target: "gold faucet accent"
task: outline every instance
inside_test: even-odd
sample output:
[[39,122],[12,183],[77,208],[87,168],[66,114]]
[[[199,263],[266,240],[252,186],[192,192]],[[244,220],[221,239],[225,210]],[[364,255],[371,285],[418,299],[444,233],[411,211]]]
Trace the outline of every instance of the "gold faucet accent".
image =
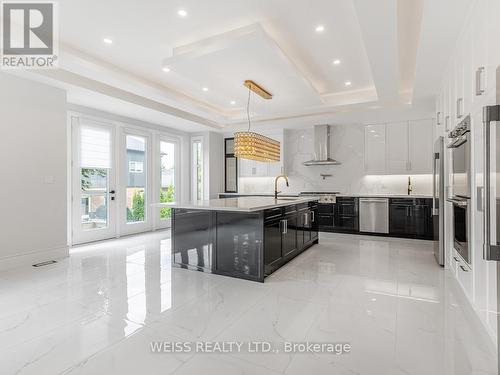
[[411,176],[408,176],[408,188],[407,188],[408,190],[407,191],[408,195],[412,195],[411,194],[413,190],[411,183]]
[[275,188],[274,195],[276,200],[278,196],[278,193],[281,193],[281,191],[278,191],[278,181],[280,178],[284,178],[286,182],[286,185],[288,188],[289,184],[288,177],[285,175],[280,175],[275,178]]

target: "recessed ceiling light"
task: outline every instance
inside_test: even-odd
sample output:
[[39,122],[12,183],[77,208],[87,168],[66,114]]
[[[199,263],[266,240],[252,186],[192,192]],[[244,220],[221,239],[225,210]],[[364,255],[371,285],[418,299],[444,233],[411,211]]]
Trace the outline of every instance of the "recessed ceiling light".
[[325,29],[323,25],[318,25],[315,29],[316,32],[320,33],[324,31]]
[[181,17],[186,17],[188,13],[187,12],[185,9],[179,9],[177,12],[177,14]]
[[350,81],[346,81],[345,84],[345,86],[351,86],[352,84],[352,82]]
[[165,72],[170,72],[170,68],[168,67],[164,67],[161,69]]
[[338,59],[334,59],[336,60],[333,60],[333,64],[336,65],[338,65],[342,62]]
[[231,105],[235,105],[236,103],[236,101],[232,100],[230,103]]
[[207,87],[203,87],[202,89],[205,93],[206,91],[207,93],[208,89]]
[[108,38],[104,38],[103,41],[105,44],[111,44],[113,43],[112,39]]

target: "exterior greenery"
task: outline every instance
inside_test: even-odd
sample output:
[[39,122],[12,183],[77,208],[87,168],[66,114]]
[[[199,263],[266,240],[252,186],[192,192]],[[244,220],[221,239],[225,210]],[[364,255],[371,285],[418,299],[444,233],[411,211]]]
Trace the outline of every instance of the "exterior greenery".
[[[160,202],[162,203],[166,203],[173,202],[174,200],[174,187],[173,185],[169,185],[166,189],[167,190],[162,190],[160,193]],[[171,217],[171,209],[166,207],[160,210],[160,218],[162,219],[166,219]]]
[[144,221],[144,193],[143,191],[136,191],[132,199],[132,208],[127,208],[127,222],[139,222]]
[[105,184],[105,179],[107,175],[107,170],[103,169],[83,168],[81,170],[81,187],[83,191],[85,191],[92,187],[92,183],[91,179],[93,178],[97,178],[98,182],[100,179]]

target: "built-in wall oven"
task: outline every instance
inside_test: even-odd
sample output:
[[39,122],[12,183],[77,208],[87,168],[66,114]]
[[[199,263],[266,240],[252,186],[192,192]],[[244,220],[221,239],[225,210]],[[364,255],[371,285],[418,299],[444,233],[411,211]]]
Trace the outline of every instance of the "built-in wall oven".
[[452,196],[447,200],[453,204],[453,215],[454,247],[458,254],[470,265],[469,239],[470,227],[470,193],[471,177],[470,166],[471,162],[470,157],[470,149],[471,145],[470,132],[470,116],[467,116],[454,130],[449,133],[450,142],[447,147],[452,150]]
[[469,206],[470,199],[453,198],[449,200],[453,205],[453,220],[454,242],[454,247],[458,254],[470,265],[469,237],[470,219],[469,220],[470,215]]
[[454,130],[449,133],[449,137],[451,141],[448,146],[452,151],[452,195],[459,197],[470,198],[470,150],[471,146],[470,133],[470,116],[467,116]]

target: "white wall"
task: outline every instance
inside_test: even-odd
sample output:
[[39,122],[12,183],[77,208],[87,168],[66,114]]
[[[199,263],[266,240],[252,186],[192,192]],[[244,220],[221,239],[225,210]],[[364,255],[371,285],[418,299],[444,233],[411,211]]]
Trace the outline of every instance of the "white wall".
[[66,93],[62,90],[0,72],[0,127],[2,131],[2,138],[0,150],[0,175],[2,179],[0,191],[2,213],[0,217],[0,269],[27,262],[36,262],[68,255],[67,238],[67,143],[66,120]]
[[221,168],[224,164],[224,139],[222,133],[209,132],[209,147],[210,151],[209,158],[209,195],[210,199],[218,198],[218,193],[223,192],[224,190],[223,180],[224,178],[224,171],[223,167]]
[[[224,141],[223,134],[210,131],[206,132],[192,134],[192,137],[201,138],[203,143],[203,152],[204,184],[203,199],[217,199],[219,193],[224,191]],[[193,195],[190,199],[194,199]]]
[[[332,125],[332,157],[341,162],[341,165],[316,167],[312,166],[306,167],[301,163],[314,158],[314,135],[313,128],[286,130],[284,142],[285,158],[284,162],[285,172],[289,177],[291,187],[279,186],[283,193],[297,193],[303,191],[335,191],[347,194],[376,194],[380,193],[401,194],[407,194],[407,181],[408,175],[367,175],[364,170],[364,125]],[[274,191],[274,178],[240,178],[239,193],[270,193]],[[413,195],[432,195],[432,175],[412,175]],[[324,180],[319,174],[332,174]]]

